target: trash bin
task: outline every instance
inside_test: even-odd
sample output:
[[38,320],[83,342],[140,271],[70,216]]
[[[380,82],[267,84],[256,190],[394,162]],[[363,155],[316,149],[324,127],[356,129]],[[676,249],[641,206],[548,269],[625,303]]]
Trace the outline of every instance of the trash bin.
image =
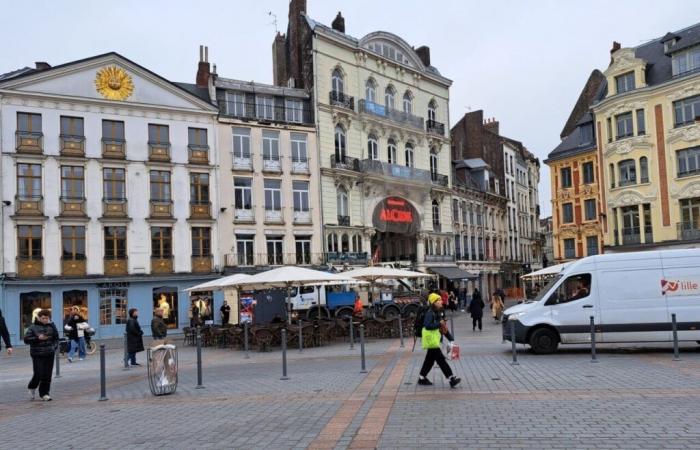
[[178,359],[177,348],[171,344],[161,344],[147,350],[148,364],[148,379],[150,389],[153,395],[157,396],[171,394],[176,391],[178,380]]

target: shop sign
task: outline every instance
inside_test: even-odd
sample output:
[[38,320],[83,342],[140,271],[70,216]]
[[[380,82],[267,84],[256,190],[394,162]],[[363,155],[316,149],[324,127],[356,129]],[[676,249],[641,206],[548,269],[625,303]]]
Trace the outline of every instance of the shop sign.
[[374,211],[373,218],[373,226],[380,232],[388,232],[411,235],[417,233],[420,218],[416,210],[410,202],[404,199],[397,197],[388,197],[379,202]]

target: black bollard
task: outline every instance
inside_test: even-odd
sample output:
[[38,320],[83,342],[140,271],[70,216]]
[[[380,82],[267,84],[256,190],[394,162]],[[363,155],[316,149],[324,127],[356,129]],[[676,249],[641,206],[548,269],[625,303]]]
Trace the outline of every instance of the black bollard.
[[361,357],[361,373],[367,373],[366,367],[365,354],[364,330],[364,324],[360,324],[360,335]]
[[299,319],[299,333],[298,337],[299,347],[299,352],[303,352],[303,332],[302,321],[303,320]]
[[672,328],[673,336],[674,352],[674,356],[673,360],[675,361],[679,361],[680,359],[679,355],[678,336],[677,329],[676,314],[674,313],[670,316],[672,316]]
[[354,326],[353,321],[351,316],[349,323],[350,329],[350,348],[351,350],[354,349]]
[[596,363],[598,362],[596,354],[596,346],[595,348],[596,343],[595,338],[595,329],[594,316],[590,316],[591,336],[591,361],[592,363]]
[[398,318],[399,327],[400,347],[400,348],[404,348],[403,326],[403,325],[401,317],[400,315]]
[[54,378],[61,378],[60,369],[60,353],[61,352],[57,351],[55,353],[55,374]]
[[282,355],[283,371],[282,376],[279,380],[289,380],[289,377],[287,375],[287,352],[286,354],[287,348],[287,331],[284,327],[281,331],[282,349]]
[[454,312],[453,310],[450,316],[450,324],[452,337],[454,338]]
[[129,370],[128,355],[128,347],[127,340],[128,342],[127,334],[125,331],[124,336],[124,341],[123,346],[124,344],[123,359],[123,369],[121,369],[125,371]]
[[248,359],[250,358],[249,351],[249,340],[248,321],[244,322],[244,342],[245,358]]
[[202,359],[201,336],[201,332],[200,327],[197,327],[196,338],[197,351],[196,356],[197,354],[197,384],[196,389],[203,389],[205,388],[202,383]]
[[519,365],[517,358],[516,340],[515,337],[515,325],[514,321],[509,321],[510,325],[510,335],[512,346],[512,360],[511,365]]
[[107,401],[108,399],[106,396],[106,359],[105,344],[100,344],[100,397],[98,401]]

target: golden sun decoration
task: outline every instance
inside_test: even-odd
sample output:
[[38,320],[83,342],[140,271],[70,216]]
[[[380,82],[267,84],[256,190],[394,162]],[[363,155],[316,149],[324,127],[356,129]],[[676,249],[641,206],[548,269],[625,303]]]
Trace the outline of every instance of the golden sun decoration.
[[96,89],[104,98],[111,100],[124,100],[132,94],[134,86],[131,77],[122,69],[116,66],[111,66],[100,69],[97,73],[95,81]]

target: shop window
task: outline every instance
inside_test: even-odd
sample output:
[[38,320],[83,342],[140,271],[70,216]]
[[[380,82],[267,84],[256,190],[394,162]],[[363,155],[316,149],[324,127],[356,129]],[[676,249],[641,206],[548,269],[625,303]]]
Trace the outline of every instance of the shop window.
[[23,338],[27,330],[36,319],[39,312],[43,309],[51,310],[51,296],[49,292],[35,292],[21,293],[20,296],[20,338]]
[[127,293],[127,289],[116,287],[100,288],[100,326],[121,325],[125,325],[128,319],[127,312],[128,302]]
[[88,309],[88,296],[87,291],[80,290],[63,291],[63,323],[66,323],[73,307],[78,307],[80,316],[87,321],[89,320]]
[[188,313],[190,320],[190,326],[196,326],[204,324],[208,321],[214,321],[213,308],[213,299],[211,291],[196,291],[191,294],[190,299],[191,300]]
[[163,309],[163,319],[168,328],[177,328],[178,324],[178,295],[177,288],[173,287],[161,287],[153,289],[153,309]]

